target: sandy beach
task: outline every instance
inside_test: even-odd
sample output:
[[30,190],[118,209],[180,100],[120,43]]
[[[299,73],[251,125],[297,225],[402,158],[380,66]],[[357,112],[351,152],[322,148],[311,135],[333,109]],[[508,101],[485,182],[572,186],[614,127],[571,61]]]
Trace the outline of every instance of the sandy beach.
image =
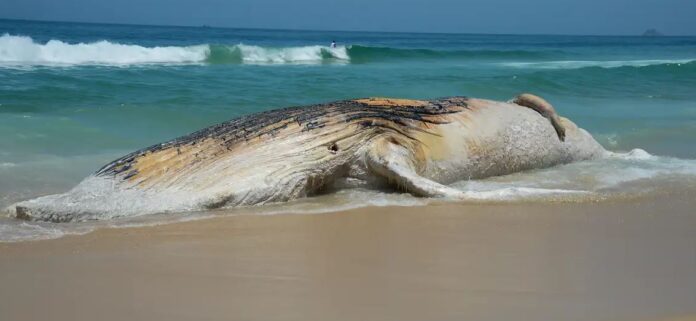
[[429,320],[692,320],[696,312],[696,200],[688,193],[631,200],[582,203],[469,205],[447,203],[422,207],[372,207],[334,213],[307,215],[230,216],[151,227],[108,229],[52,240],[0,244],[0,320]]

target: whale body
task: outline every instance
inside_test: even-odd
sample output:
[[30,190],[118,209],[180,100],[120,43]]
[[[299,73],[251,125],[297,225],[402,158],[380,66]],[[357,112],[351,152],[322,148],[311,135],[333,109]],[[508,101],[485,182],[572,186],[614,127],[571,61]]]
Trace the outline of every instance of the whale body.
[[601,157],[607,153],[588,133],[569,120],[558,116],[552,106],[540,97],[524,93],[508,102],[462,97],[451,97],[432,100],[419,100],[384,98],[366,98],[275,110],[248,115],[206,128],[191,134],[133,152],[107,164],[66,193],[41,197],[17,203],[8,208],[11,216],[23,219],[65,222],[157,213],[190,211],[287,201],[338,189],[355,187],[394,188],[417,196],[473,199],[474,195],[451,188],[447,184],[466,179],[478,179]]

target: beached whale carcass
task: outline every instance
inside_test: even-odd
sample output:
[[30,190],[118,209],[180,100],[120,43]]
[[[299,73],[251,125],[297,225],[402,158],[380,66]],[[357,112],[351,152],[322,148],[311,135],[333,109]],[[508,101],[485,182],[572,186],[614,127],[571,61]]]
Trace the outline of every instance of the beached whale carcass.
[[524,94],[508,102],[503,102],[463,97],[452,97],[427,101],[383,98],[356,99],[302,107],[294,107],[253,114],[212,126],[183,137],[134,152],[106,165],[66,194],[46,196],[18,203],[9,208],[11,215],[24,219],[59,221],[83,220],[152,213],[188,211],[286,201],[320,193],[327,190],[352,186],[397,188],[419,196],[467,199],[477,197],[446,185],[459,180],[482,178],[600,157],[606,152],[588,133],[567,119],[559,117],[549,103],[537,96]]

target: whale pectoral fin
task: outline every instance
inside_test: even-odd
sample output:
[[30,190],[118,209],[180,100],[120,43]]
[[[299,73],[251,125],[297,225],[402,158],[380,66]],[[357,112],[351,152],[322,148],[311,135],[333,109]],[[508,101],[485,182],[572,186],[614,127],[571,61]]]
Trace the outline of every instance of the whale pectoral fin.
[[561,141],[565,141],[565,130],[557,113],[552,105],[541,97],[529,93],[525,93],[517,96],[508,102],[512,103],[535,110],[544,117],[548,119],[556,131],[558,136]]
[[375,174],[385,178],[391,184],[416,196],[436,197],[464,198],[464,193],[460,191],[441,184],[419,175],[415,169],[413,154],[405,147],[385,140],[374,144],[366,156],[368,168]]

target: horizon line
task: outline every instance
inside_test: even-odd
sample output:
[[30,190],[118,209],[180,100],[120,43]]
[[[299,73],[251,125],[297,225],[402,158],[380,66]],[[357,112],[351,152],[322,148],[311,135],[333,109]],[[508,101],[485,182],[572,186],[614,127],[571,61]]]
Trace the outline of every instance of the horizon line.
[[[128,26],[159,27],[201,28],[213,28],[217,29],[279,31],[289,31],[308,32],[312,31],[345,33],[349,32],[358,33],[384,33],[405,34],[460,35],[479,35],[502,36],[546,36],[595,37],[646,37],[640,34],[560,34],[532,33],[478,33],[456,32],[439,32],[417,31],[393,31],[357,30],[341,30],[319,29],[287,28],[271,28],[249,27],[216,26],[204,24],[200,25],[159,24],[128,23],[118,22],[103,22],[81,21],[55,20],[26,19],[22,18],[4,18],[0,17],[0,20],[45,23],[63,23],[86,24],[105,25]],[[695,35],[663,35],[656,37],[694,37]],[[646,31],[649,30],[656,28],[647,28]]]

